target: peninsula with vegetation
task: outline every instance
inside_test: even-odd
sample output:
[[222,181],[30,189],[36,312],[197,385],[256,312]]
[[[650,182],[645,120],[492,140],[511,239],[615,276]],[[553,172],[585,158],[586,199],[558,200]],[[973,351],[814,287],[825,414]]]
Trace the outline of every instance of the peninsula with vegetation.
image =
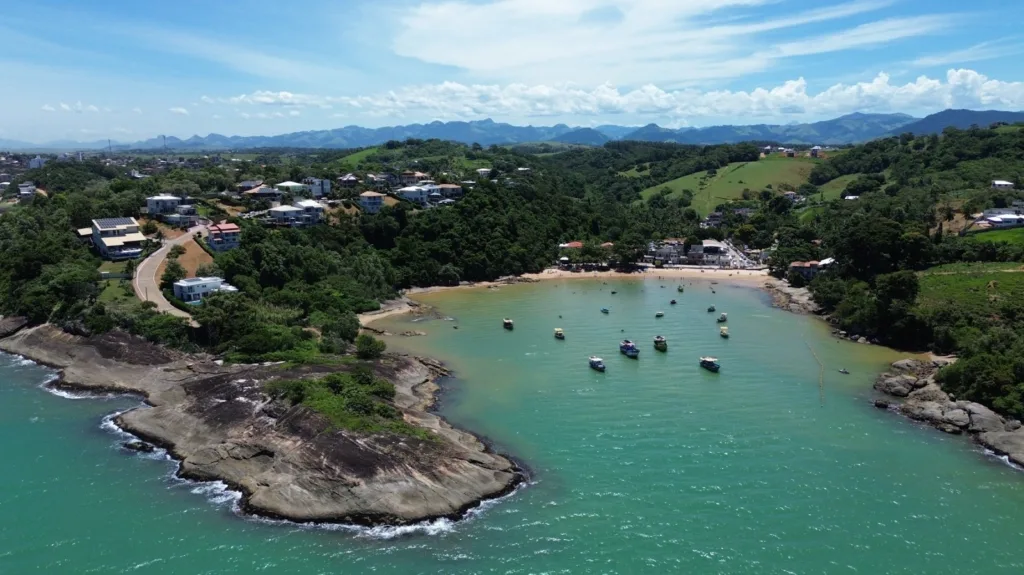
[[684,267],[719,270],[719,279],[766,269],[787,290],[808,289],[816,308],[846,337],[959,358],[927,377],[942,393],[986,408],[1008,423],[1024,417],[1024,311],[1024,126],[998,124],[920,135],[904,134],[848,146],[787,145],[772,140],[708,146],[617,140],[598,146],[550,143],[484,147],[437,140],[391,141],[361,150],[262,149],[239,152],[92,152],[75,157],[3,156],[9,184],[0,207],[0,303],[6,337],[0,347],[63,370],[61,385],[140,394],[150,406],[120,415],[118,425],[180,458],[184,477],[225,481],[243,491],[247,508],[267,515],[307,521],[401,523],[459,514],[479,501],[511,491],[523,478],[516,465],[428,411],[442,369],[436,362],[396,355],[360,327],[359,314],[374,312],[409,288],[453,286],[562,268],[553,278],[595,270]]

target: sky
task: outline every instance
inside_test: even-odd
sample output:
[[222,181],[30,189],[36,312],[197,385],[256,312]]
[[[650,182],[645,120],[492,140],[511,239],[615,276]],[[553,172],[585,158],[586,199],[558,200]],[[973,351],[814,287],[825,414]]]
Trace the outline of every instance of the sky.
[[373,127],[435,121],[492,119],[521,125],[659,125],[671,127],[816,121],[854,112],[900,112],[921,116],[948,108],[1024,110],[1024,36],[1018,23],[1024,20],[1024,2],[1017,0],[409,0],[280,0],[140,2],[136,0],[0,2],[0,84],[0,139],[35,142],[112,140],[130,142],[161,135],[268,135],[355,125]]

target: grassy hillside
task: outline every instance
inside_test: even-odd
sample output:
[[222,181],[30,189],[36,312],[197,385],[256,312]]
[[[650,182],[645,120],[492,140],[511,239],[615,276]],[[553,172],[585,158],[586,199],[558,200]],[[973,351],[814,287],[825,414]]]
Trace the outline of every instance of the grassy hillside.
[[686,189],[693,190],[695,195],[693,205],[696,210],[703,215],[713,211],[714,207],[725,202],[742,198],[742,194],[745,189],[757,192],[770,185],[776,190],[783,184],[795,188],[808,181],[809,173],[819,161],[808,158],[788,158],[775,156],[755,162],[742,162],[730,164],[725,168],[718,170],[716,175],[708,177],[707,172],[700,172],[652,187],[642,192],[645,199],[667,186],[675,195]]
[[339,164],[354,169],[363,161],[367,159],[371,155],[377,152],[380,149],[377,147],[370,148],[367,148],[344,157],[339,160]]
[[841,176],[819,187],[826,201],[840,198],[848,185],[858,178],[861,174],[853,174],[851,175]]
[[965,313],[994,318],[998,315],[1003,303],[1009,301],[1021,301],[1024,297],[1024,263],[962,263],[932,268],[920,274],[920,291],[917,302],[918,309],[924,313],[937,312],[953,307]]
[[1005,242],[1016,244],[1024,244],[1024,228],[1016,228],[1012,229],[995,230],[979,233],[971,235],[977,240],[992,243]]

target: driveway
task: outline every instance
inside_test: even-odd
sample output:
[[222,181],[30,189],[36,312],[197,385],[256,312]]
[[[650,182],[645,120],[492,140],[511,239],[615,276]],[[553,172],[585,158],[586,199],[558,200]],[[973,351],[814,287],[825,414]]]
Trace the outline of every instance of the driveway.
[[182,245],[191,240],[196,233],[206,233],[206,228],[203,224],[189,229],[185,234],[170,240],[165,240],[162,247],[137,265],[133,282],[133,286],[136,296],[143,301],[151,301],[155,303],[158,311],[191,320],[191,316],[170,304],[164,296],[160,288],[159,268],[166,258],[171,248],[176,245]]

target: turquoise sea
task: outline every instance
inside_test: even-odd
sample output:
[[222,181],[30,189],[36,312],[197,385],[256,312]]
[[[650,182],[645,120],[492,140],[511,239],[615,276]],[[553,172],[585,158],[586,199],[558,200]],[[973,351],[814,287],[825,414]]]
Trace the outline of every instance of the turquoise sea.
[[[865,574],[1019,573],[1024,565],[1024,474],[967,442],[909,422],[870,405],[872,378],[899,354],[877,347],[835,342],[822,322],[772,309],[765,294],[755,289],[693,281],[678,295],[672,282],[651,279],[608,282],[573,280],[429,294],[421,297],[451,320],[398,317],[381,321],[391,331],[421,330],[427,337],[388,337],[389,347],[443,359],[456,371],[441,398],[440,409],[454,423],[477,432],[530,467],[530,484],[457,523],[442,521],[404,529],[321,528],[241,518],[233,512],[234,497],[215,486],[190,484],[173,479],[174,464],[160,455],[141,456],[123,451],[116,431],[103,423],[110,414],[139,404],[128,398],[69,399],[41,389],[51,371],[11,356],[0,356],[0,519],[0,574],[47,573],[227,574],[232,573],[580,573]],[[616,348],[624,336],[640,343],[640,360],[627,360]],[[711,304],[729,314],[730,340],[720,339]],[[718,375],[698,369],[697,358],[715,354],[724,366]],[[609,370],[602,375],[587,368],[587,357],[604,356]],[[650,340],[659,333],[670,340],[667,354],[655,353]],[[500,328],[504,316],[515,318],[515,331]],[[553,328],[565,328],[567,340],[553,340]]]

